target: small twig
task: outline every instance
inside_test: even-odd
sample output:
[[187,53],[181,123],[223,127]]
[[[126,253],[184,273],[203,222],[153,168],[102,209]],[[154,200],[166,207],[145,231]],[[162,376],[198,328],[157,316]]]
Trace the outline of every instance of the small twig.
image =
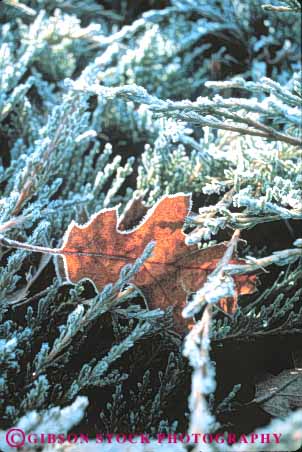
[[277,12],[284,13],[288,13],[299,12],[298,8],[296,9],[290,8],[292,7],[282,6],[276,6],[268,4],[266,5],[262,5],[262,8],[267,11]]
[[27,15],[32,16],[36,16],[36,11],[29,7],[21,3],[16,0],[4,0],[4,3],[19,10],[21,12]]
[[5,237],[0,234],[0,245],[2,245],[8,247],[19,249],[23,249],[27,251],[37,252],[39,253],[57,255],[62,253],[62,250],[60,249],[46,247],[33,245],[26,243],[24,243],[9,239]]
[[[302,141],[294,137],[277,132],[272,133],[266,132],[245,127],[240,127],[229,124],[223,122],[215,121],[208,121],[203,119],[197,123],[202,126],[206,126],[219,129],[235,132],[237,132],[242,135],[258,136],[261,137],[273,140],[279,140],[291,145],[302,147]],[[189,121],[192,122],[194,121]]]
[[295,248],[276,252],[272,255],[257,259],[253,259],[253,262],[248,263],[240,265],[232,264],[228,264],[224,270],[230,275],[241,274],[247,274],[274,264],[277,265],[286,265],[294,262],[298,260],[302,255],[302,248]]
[[16,227],[21,224],[26,220],[26,217],[22,215],[17,217],[12,218],[4,223],[0,224],[0,232],[3,232],[9,229]]
[[240,230],[236,229],[234,232],[232,237],[227,247],[227,249],[224,255],[220,261],[218,265],[212,274],[212,275],[216,275],[225,271],[225,269],[232,257],[235,249],[237,246],[240,235]]
[[[211,415],[206,397],[210,392],[208,380],[215,377],[210,360],[210,335],[213,313],[213,304],[208,303],[203,313],[201,320],[196,323],[186,338],[185,351],[185,356],[189,356],[193,355],[195,359],[190,362],[194,369],[192,375],[192,386],[190,398],[190,407],[191,413],[189,431],[202,434],[208,433],[208,430],[212,428],[215,421],[215,417]],[[211,273],[210,277],[222,277],[226,266],[231,259],[235,248],[237,246],[240,235],[240,231],[236,229],[223,256],[215,270]],[[197,452],[197,448],[192,449]]]

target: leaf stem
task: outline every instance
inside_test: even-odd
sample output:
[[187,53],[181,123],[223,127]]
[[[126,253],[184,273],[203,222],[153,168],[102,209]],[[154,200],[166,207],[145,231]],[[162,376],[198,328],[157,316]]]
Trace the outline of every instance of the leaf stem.
[[9,239],[5,237],[0,234],[0,245],[8,247],[10,247],[18,249],[23,249],[28,251],[39,252],[39,253],[57,255],[62,253],[62,250],[60,249],[46,247],[33,245],[26,243],[24,243]]

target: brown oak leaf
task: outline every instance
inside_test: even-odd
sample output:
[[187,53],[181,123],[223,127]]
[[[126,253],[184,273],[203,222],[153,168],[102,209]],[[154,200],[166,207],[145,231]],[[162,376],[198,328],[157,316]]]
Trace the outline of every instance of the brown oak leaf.
[[[117,208],[104,209],[93,215],[88,223],[82,225],[72,222],[65,234],[62,247],[59,251],[64,260],[66,276],[73,284],[87,278],[91,281],[100,292],[106,284],[115,282],[118,278],[121,268],[127,263],[133,263],[142,253],[149,242],[155,241],[155,245],[152,255],[144,263],[140,270],[130,282],[139,289],[146,299],[149,308],[166,308],[173,305],[174,309],[175,329],[179,332],[184,332],[188,324],[180,313],[186,304],[187,296],[201,288],[207,277],[214,269],[226,250],[226,244],[215,245],[203,250],[198,249],[197,245],[189,246],[185,244],[185,235],[182,229],[186,217],[191,209],[191,195],[181,194],[163,196],[148,212],[146,216],[138,226],[130,230],[121,230]],[[237,295],[255,292],[256,277],[243,275],[235,277]],[[222,308],[227,312],[235,312],[237,305],[237,299],[231,299],[221,303]],[[243,260],[232,259],[231,263],[244,263]]]

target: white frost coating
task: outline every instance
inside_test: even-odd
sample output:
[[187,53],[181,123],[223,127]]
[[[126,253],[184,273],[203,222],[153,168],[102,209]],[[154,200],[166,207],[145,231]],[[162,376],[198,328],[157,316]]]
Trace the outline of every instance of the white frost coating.
[[28,413],[28,415],[21,418],[16,427],[28,432],[33,431],[38,434],[41,433],[67,432],[74,426],[78,424],[83,417],[88,404],[88,398],[80,395],[72,404],[62,409],[58,407],[54,407],[42,414],[35,411]]
[[182,313],[182,317],[187,318],[191,317],[195,314],[197,314],[204,303],[215,303],[219,302],[223,298],[233,297],[235,293],[235,285],[233,280],[230,276],[226,275],[210,275],[207,281],[200,290],[198,290],[194,296],[192,301],[183,309]]
[[16,348],[17,344],[17,340],[15,337],[11,339],[7,341],[6,341],[3,339],[0,340],[0,347],[1,353],[11,353]]
[[77,137],[76,136],[75,142],[78,143],[84,140],[94,138],[97,136],[97,132],[94,130],[89,130],[81,134]]
[[[78,396],[72,404],[62,409],[55,407],[43,412],[32,411],[28,413],[20,419],[15,428],[23,430],[26,433],[45,434],[50,433],[59,434],[61,433],[66,434],[70,429],[78,424],[83,417],[89,402],[87,397],[82,396]],[[13,449],[6,443],[6,432],[0,431],[0,450],[4,452],[11,452]],[[66,449],[57,449],[52,446],[52,450],[68,450]],[[28,452],[30,450],[24,446],[24,451]]]

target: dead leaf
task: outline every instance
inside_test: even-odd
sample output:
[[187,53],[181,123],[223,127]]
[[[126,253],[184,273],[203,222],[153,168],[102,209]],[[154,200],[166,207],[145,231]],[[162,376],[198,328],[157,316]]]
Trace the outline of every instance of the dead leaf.
[[297,368],[295,369],[285,370],[276,376],[272,375],[268,375],[265,379],[256,385],[256,394],[253,402],[258,403],[265,411],[273,416],[279,417],[283,417],[289,414],[290,411],[298,408],[302,408],[302,368]]
[[[92,216],[89,222],[81,226],[72,221],[65,235],[62,247],[59,251],[64,260],[66,275],[73,284],[83,279],[89,279],[100,292],[105,285],[116,281],[123,266],[128,263],[132,263],[141,255],[147,244],[151,241],[156,241],[152,256],[146,260],[141,269],[131,282],[142,292],[150,308],[166,308],[173,305],[176,331],[183,332],[187,325],[187,321],[182,318],[181,312],[186,303],[187,295],[198,290],[204,283],[209,273],[213,271],[226,250],[226,245],[220,244],[200,251],[196,245],[191,246],[185,245],[185,235],[182,229],[191,206],[191,195],[181,194],[162,197],[148,213],[142,222],[134,229],[126,231],[120,230],[117,208],[104,209]],[[237,295],[251,293],[255,290],[256,276],[241,276],[235,278],[237,289]],[[227,311],[234,312],[237,306],[237,302],[235,298],[221,306]],[[231,263],[244,263],[244,261],[235,259]]]

